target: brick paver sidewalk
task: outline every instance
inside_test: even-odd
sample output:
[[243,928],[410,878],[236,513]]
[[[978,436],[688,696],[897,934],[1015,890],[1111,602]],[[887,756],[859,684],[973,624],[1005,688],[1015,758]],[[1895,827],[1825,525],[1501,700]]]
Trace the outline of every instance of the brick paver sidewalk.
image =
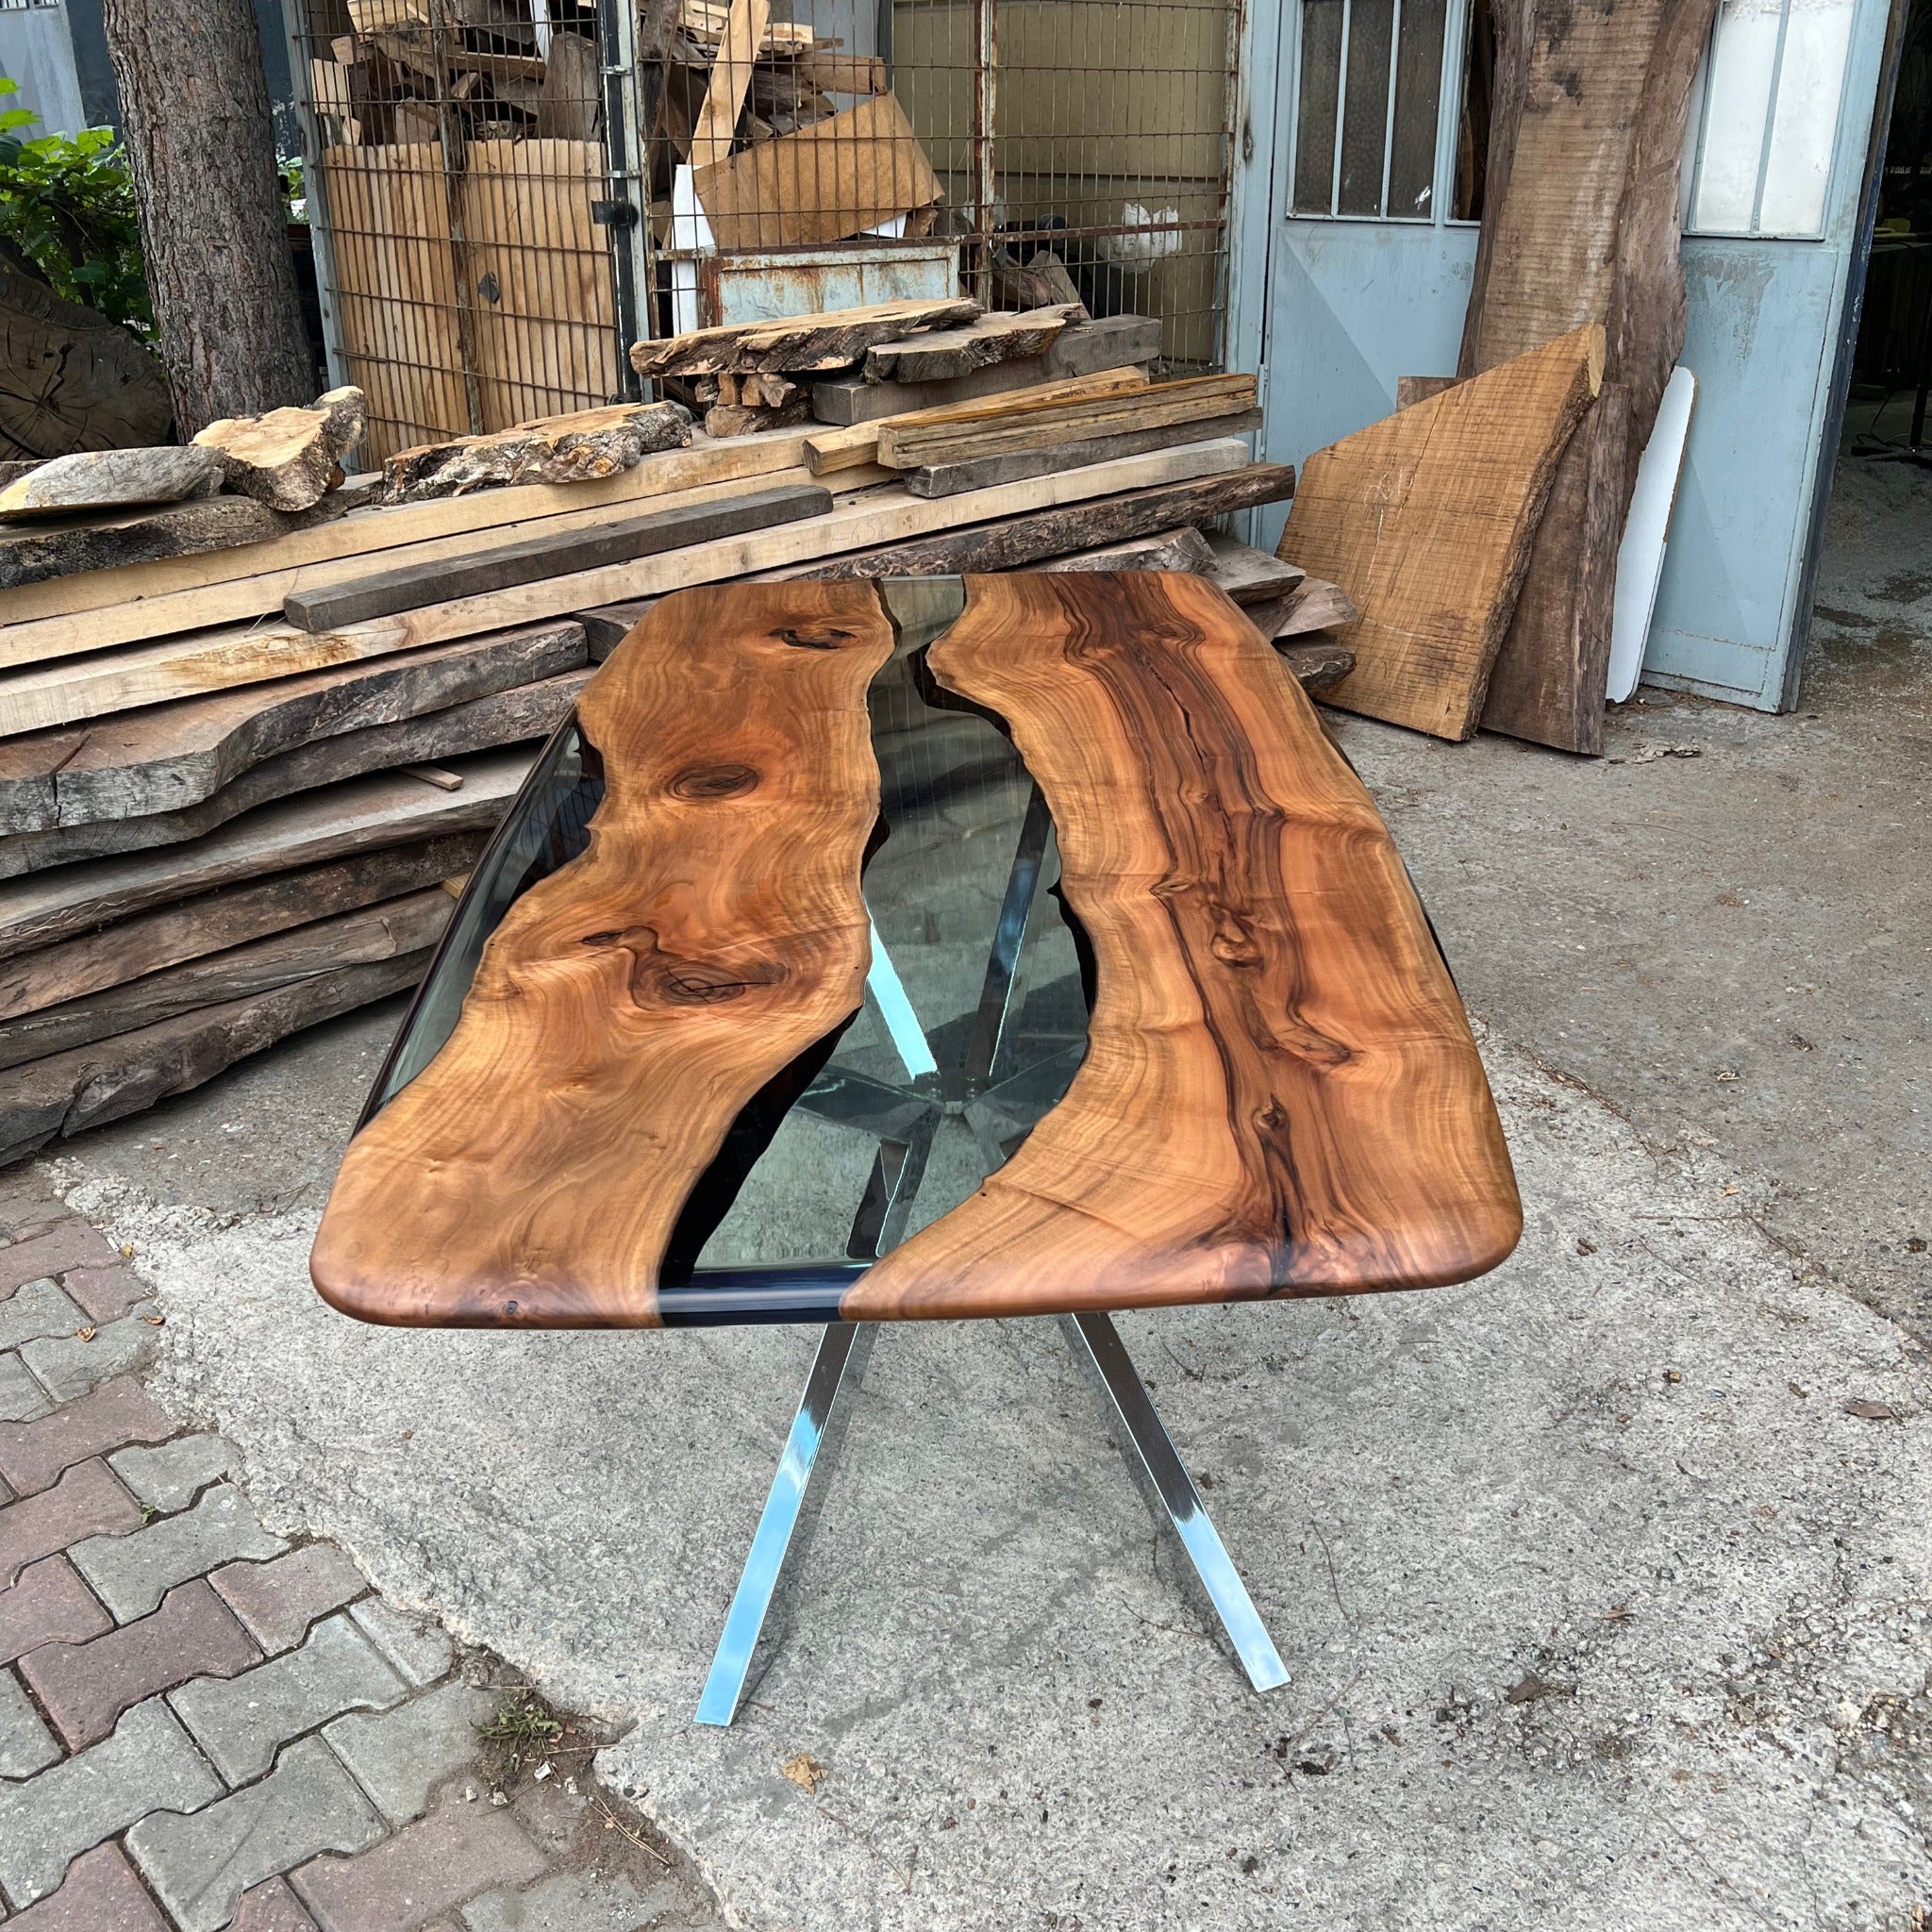
[[13,1932],[631,1932],[716,1926],[714,1910],[685,1870],[589,1780],[593,1734],[558,1720],[490,1658],[458,1659],[445,1634],[384,1604],[342,1552],[321,1542],[293,1547],[263,1528],[236,1483],[233,1452],[217,1435],[179,1432],[137,1379],[163,1318],[132,1268],[93,1228],[12,1174],[0,1193],[0,1887]]

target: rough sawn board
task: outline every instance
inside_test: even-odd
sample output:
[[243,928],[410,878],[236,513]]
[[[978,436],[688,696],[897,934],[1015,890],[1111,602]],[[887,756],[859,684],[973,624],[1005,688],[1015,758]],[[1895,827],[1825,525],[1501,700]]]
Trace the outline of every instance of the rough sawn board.
[[1356,669],[1324,695],[1338,707],[1457,741],[1473,734],[1557,461],[1602,377],[1603,331],[1590,327],[1402,410],[1308,458],[1278,551],[1314,576],[1339,584],[1362,613],[1340,637],[1356,655]]

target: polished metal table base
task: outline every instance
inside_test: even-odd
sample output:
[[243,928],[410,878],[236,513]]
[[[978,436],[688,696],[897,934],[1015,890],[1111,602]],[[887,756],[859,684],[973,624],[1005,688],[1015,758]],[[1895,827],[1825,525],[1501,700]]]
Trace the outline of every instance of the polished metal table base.
[[[786,1589],[818,1514],[877,1325],[841,1324],[825,1327],[725,1622],[695,1717],[699,1724],[728,1726],[783,1639]],[[1060,1319],[1074,1357],[1104,1389],[1121,1447],[1158,1522],[1173,1530],[1188,1558],[1191,1574],[1256,1691],[1285,1686],[1290,1676],[1108,1314],[1085,1313]]]

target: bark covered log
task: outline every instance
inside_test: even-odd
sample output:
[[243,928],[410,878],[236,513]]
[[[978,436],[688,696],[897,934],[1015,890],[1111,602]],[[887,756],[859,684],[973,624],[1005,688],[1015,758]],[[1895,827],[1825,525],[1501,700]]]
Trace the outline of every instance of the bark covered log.
[[316,387],[286,238],[271,118],[253,8],[247,0],[104,0],[105,26],[123,110],[149,285],[180,433],[187,438],[216,418],[247,416],[310,400]]

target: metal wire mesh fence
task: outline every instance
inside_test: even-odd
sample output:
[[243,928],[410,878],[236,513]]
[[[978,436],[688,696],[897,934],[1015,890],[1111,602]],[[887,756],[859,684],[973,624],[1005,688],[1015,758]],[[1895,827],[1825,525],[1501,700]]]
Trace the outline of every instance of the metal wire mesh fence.
[[621,352],[608,234],[594,217],[607,193],[603,69],[594,0],[306,0],[296,35],[301,77],[307,81],[310,205],[327,227],[324,291],[346,373],[371,398],[366,456],[377,459],[408,445],[602,404],[619,391]]
[[[1177,369],[1216,366],[1233,148],[1231,134],[1241,23],[1238,0],[793,0],[789,20],[773,19],[762,0],[680,0],[662,83],[664,113],[648,153],[658,248],[675,262],[719,249],[803,249],[855,239],[912,248],[941,240],[970,291],[993,307],[1024,308],[1075,293],[1094,315],[1139,311],[1163,319],[1165,359]],[[714,299],[692,306],[674,266],[663,326],[725,319]],[[864,296],[931,292],[874,280]]]
[[1138,312],[1162,319],[1164,361],[1174,371],[1219,366],[1241,0],[295,0],[291,26],[325,311],[341,373],[370,394],[369,458],[419,442],[602,404],[625,390],[625,339],[704,324],[965,288],[990,306],[1015,309],[1077,298],[1095,315]]

